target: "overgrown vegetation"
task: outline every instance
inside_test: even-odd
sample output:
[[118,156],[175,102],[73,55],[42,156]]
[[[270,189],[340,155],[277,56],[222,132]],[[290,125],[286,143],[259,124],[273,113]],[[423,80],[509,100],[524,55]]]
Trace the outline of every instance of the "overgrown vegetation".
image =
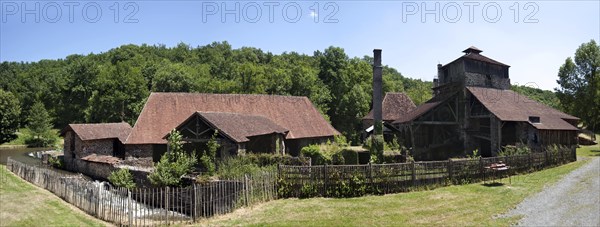
[[207,143],[207,149],[203,152],[201,157],[200,160],[201,165],[205,168],[205,172],[207,176],[212,176],[215,174],[216,168],[216,154],[218,150],[220,147],[216,138],[219,135],[218,130],[215,130],[215,131],[211,138]]
[[500,152],[499,151],[497,156],[508,156],[521,155],[525,155],[531,153],[531,149],[529,147],[522,143],[518,143],[516,146],[508,145],[509,146],[504,146],[502,150]]
[[54,156],[50,155],[48,159],[48,162],[52,167],[60,169],[64,168],[64,160],[61,158]]
[[133,176],[129,170],[130,169],[122,168],[121,169],[114,171],[109,175],[108,180],[114,185],[118,187],[123,187],[128,189],[132,189],[136,187],[136,185],[133,179]]
[[169,135],[168,140],[168,153],[163,154],[159,162],[155,164],[155,168],[153,172],[148,175],[148,178],[152,184],[162,186],[180,186],[182,177],[187,174],[191,173],[198,161],[195,152],[190,155],[183,150],[180,133],[176,130],[172,130]]

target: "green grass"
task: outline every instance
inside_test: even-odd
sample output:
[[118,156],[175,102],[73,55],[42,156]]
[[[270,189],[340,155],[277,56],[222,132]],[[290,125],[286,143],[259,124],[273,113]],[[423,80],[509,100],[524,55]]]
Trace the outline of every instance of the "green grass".
[[65,202],[51,193],[35,186],[19,178],[7,170],[6,166],[0,165],[0,226],[104,226],[106,224],[86,214]]
[[[25,141],[29,135],[30,131],[26,128],[22,128],[17,131],[17,138],[9,142],[0,145],[0,146],[4,146],[8,147],[16,145],[27,145]],[[63,144],[63,138],[59,137],[58,136],[58,135],[60,131],[59,129],[51,129],[53,133],[57,135],[58,138],[55,144],[57,146],[59,146]]]
[[[600,156],[600,142],[599,144],[588,146],[581,146],[581,147],[577,149],[577,155],[580,156],[585,156],[589,157]],[[600,139],[600,134],[596,134],[597,141],[598,140]]]
[[241,209],[230,214],[202,221],[201,225],[221,225],[282,226],[366,226],[379,225],[408,226],[419,225],[436,226],[440,225],[465,226],[507,226],[516,222],[520,217],[501,218],[497,216],[513,208],[525,198],[542,190],[544,186],[558,181],[561,177],[589,161],[588,159],[525,175],[513,176],[511,185],[507,179],[502,179],[503,186],[488,187],[480,183],[458,186],[443,187],[435,190],[345,199],[324,198],[302,199],[287,199],[277,200],[250,208]]

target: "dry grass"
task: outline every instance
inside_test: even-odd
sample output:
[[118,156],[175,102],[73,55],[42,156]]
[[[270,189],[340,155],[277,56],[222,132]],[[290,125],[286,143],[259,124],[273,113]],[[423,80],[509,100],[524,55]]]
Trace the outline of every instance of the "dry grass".
[[19,178],[7,170],[6,166],[0,165],[0,226],[104,226],[109,224],[91,217],[80,210],[65,202],[53,194],[43,189],[37,187]]

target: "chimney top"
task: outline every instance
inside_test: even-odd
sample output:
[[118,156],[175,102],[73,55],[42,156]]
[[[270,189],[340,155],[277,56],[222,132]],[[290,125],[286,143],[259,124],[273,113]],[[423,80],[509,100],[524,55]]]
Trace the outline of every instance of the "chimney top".
[[377,67],[381,67],[381,54],[382,50],[380,49],[375,49],[373,50],[374,56],[374,66]]
[[463,51],[464,53],[468,54],[473,53],[478,54],[482,52],[483,52],[483,51],[473,46],[472,46],[468,48]]

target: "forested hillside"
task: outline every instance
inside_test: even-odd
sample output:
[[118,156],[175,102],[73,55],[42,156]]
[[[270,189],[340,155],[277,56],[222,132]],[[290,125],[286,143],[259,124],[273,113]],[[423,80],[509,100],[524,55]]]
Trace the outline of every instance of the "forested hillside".
[[[372,91],[372,57],[350,58],[342,48],[334,47],[315,51],[312,56],[293,52],[277,55],[250,47],[234,49],[226,42],[216,42],[206,46],[191,47],[183,43],[171,48],[161,45],[125,45],[100,54],[70,55],[63,59],[42,61],[30,63],[4,62],[0,65],[0,89],[11,92],[19,101],[22,109],[19,120],[22,127],[26,125],[34,102],[42,102],[53,120],[54,127],[61,128],[69,123],[126,121],[133,125],[146,99],[151,91],[174,92],[269,94],[307,96],[333,125],[351,140],[357,142],[361,118],[369,111]],[[384,91],[405,91],[418,104],[430,99],[431,82],[407,78],[395,69],[385,66],[383,71]]]
[[526,96],[534,100],[556,109],[563,111],[561,106],[560,101],[555,93],[551,91],[539,89],[537,88],[521,85],[521,86],[516,85],[512,85],[511,90]]

